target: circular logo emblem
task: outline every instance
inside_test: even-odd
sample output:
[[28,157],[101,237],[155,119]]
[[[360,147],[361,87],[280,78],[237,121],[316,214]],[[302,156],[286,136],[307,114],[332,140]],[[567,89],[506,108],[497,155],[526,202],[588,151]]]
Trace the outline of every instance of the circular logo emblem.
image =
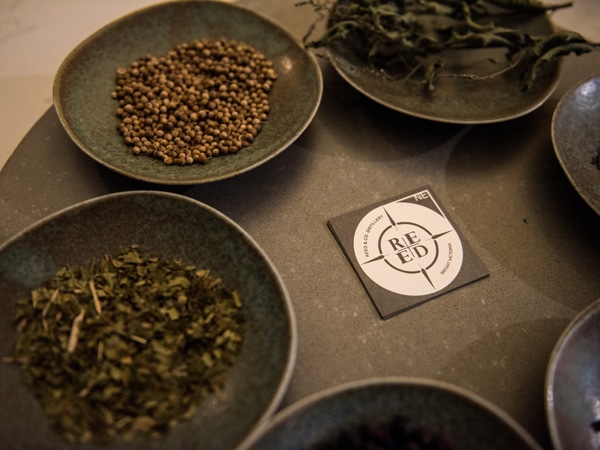
[[459,236],[450,223],[440,212],[413,202],[397,201],[375,208],[365,215],[356,228],[354,236],[354,252],[361,269],[373,282],[386,289],[399,294],[411,296],[429,295],[445,288],[456,278],[462,265],[463,257],[463,249]]

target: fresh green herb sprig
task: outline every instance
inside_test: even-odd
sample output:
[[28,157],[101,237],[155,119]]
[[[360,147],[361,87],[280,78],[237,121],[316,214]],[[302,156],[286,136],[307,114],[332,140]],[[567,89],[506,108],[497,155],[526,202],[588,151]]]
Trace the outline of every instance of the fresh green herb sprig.
[[212,276],[208,270],[199,270],[178,259],[162,259],[145,254],[135,245],[113,256],[107,256],[86,267],[64,267],[49,281],[18,302],[15,319],[18,335],[13,355],[4,360],[20,365],[26,382],[61,435],[71,442],[103,441],[117,437],[128,440],[138,435],[158,436],[179,422],[192,416],[204,395],[222,388],[226,371],[236,360],[244,336],[242,303],[236,291],[229,290],[220,279]]
[[[320,15],[303,38],[304,46],[309,49],[325,48],[339,42],[352,49],[366,62],[374,68],[382,70],[389,76],[400,76],[403,80],[420,74],[423,85],[429,90],[434,90],[434,82],[443,64],[443,56],[451,51],[487,48],[501,48],[505,50],[506,65],[497,72],[484,76],[469,74],[452,74],[458,76],[474,79],[492,78],[517,67],[521,61],[526,61],[527,72],[522,77],[524,90],[530,89],[543,67],[550,62],[572,53],[579,55],[596,50],[600,45],[588,41],[578,33],[570,31],[558,31],[546,36],[534,36],[516,29],[495,25],[511,17],[525,17],[571,6],[571,2],[548,6],[537,0],[363,0],[353,1],[339,0],[305,0],[296,4],[300,6],[309,5]],[[318,39],[310,39],[318,23],[327,20],[325,32]]]

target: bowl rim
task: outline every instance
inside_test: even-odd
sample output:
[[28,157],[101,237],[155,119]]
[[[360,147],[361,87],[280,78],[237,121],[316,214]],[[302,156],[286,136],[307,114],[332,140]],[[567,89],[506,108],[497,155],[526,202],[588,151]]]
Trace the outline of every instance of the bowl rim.
[[[164,0],[157,3],[145,6],[109,21],[78,43],[63,59],[55,73],[52,84],[52,95],[53,105],[63,129],[72,141],[80,150],[94,161],[112,171],[126,177],[136,180],[151,183],[174,186],[180,186],[210,183],[234,177],[252,170],[268,162],[290,147],[306,130],[310,126],[318,111],[323,96],[324,84],[322,72],[316,56],[304,48],[300,39],[296,38],[287,28],[267,15],[257,11],[247,6],[222,0]],[[131,171],[118,165],[113,164],[109,158],[104,158],[85,144],[69,124],[68,116],[60,95],[63,85],[63,78],[67,70],[84,50],[113,28],[118,26],[120,22],[130,20],[139,15],[175,5],[195,4],[217,5],[220,7],[243,12],[256,17],[269,26],[279,31],[302,51],[314,72],[316,93],[315,100],[304,120],[301,127],[289,134],[288,138],[275,150],[267,154],[262,158],[240,168],[234,168],[223,173],[204,177],[190,176],[177,179],[169,179],[149,173]]]
[[197,200],[181,194],[154,190],[135,190],[108,194],[88,199],[66,207],[50,214],[29,225],[4,242],[0,244],[0,254],[12,245],[28,234],[32,233],[50,223],[59,217],[82,208],[93,207],[94,204],[125,197],[135,197],[144,196],[153,197],[157,196],[179,202],[186,202],[193,206],[198,207],[209,213],[241,235],[244,240],[263,261],[267,267],[280,294],[289,327],[288,331],[289,343],[283,371],[273,395],[261,414],[251,427],[239,436],[239,443],[275,413],[288,390],[294,371],[297,357],[298,335],[296,317],[289,293],[281,275],[269,257],[249,233],[233,220],[213,207]]
[[564,350],[564,346],[571,337],[573,331],[583,324],[588,317],[595,311],[600,312],[600,298],[594,301],[577,313],[567,325],[556,342],[551,352],[548,365],[546,370],[544,390],[545,396],[545,404],[546,418],[549,432],[552,443],[555,449],[559,450],[564,448],[562,444],[563,439],[558,429],[558,419],[555,413],[554,393],[556,373],[556,365]]
[[329,399],[345,393],[379,386],[402,387],[402,388],[417,387],[440,391],[466,399],[472,403],[488,411],[511,429],[532,449],[541,450],[542,448],[520,423],[519,423],[506,412],[490,401],[467,389],[449,382],[428,378],[409,376],[376,376],[347,382],[329,387],[311,394],[282,409],[261,426],[255,429],[243,442],[238,450],[251,450],[255,444],[259,442],[261,437],[272,429],[285,422],[296,414],[300,414],[316,403],[324,402]]

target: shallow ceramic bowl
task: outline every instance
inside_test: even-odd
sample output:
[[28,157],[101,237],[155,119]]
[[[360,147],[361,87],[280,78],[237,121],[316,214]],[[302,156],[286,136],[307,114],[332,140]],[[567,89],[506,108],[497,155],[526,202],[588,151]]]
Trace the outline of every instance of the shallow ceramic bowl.
[[582,311],[571,321],[557,342],[551,355],[546,375],[546,411],[551,438],[555,450],[577,449],[582,450],[597,450],[600,446],[600,357],[600,300],[597,300]]
[[[296,350],[296,329],[293,311],[285,286],[269,259],[252,239],[237,225],[217,211],[201,203],[180,195],[147,191],[109,195],[81,203],[46,218],[12,238],[0,247],[0,355],[5,356],[11,353],[16,334],[11,321],[17,301],[53,275],[57,269],[67,264],[86,265],[92,260],[135,243],[148,253],[167,258],[178,257],[191,264],[208,268],[232,288],[238,290],[243,301],[246,326],[245,339],[236,363],[227,372],[226,384],[222,392],[205,397],[191,421],[180,424],[158,441],[140,440],[124,446],[120,441],[101,447],[107,450],[116,448],[185,450],[197,448],[221,450],[233,447],[259,423],[274,412],[287,388],[295,360]],[[65,441],[51,430],[49,421],[29,391],[21,382],[19,367],[0,363],[0,432],[2,448],[43,449],[65,449]]]
[[[61,122],[69,135],[81,150],[99,163],[123,175],[139,180],[168,185],[185,185],[211,182],[231,177],[250,170],[273,158],[291,145],[308,126],[317,110],[322,94],[322,77],[317,63],[288,32],[271,20],[243,7],[219,1],[172,1],[142,9],[105,26],[76,47],[63,62],[55,77],[53,94],[54,104]],[[117,102],[110,97],[115,85],[116,70],[146,55],[162,55],[179,44],[203,38],[236,40],[252,46],[272,61],[278,76],[269,95],[271,109],[265,124],[252,144],[235,154],[214,158],[207,165],[167,166],[157,159],[146,157],[134,157],[131,148],[126,146],[117,130],[119,120],[116,114]]]
[[[468,74],[483,76],[500,72],[504,66],[490,62],[494,60],[502,61],[504,57],[502,49],[479,49],[455,52],[445,58],[440,73],[450,74],[437,77],[434,84],[435,88],[431,93],[425,89],[418,75],[409,76],[409,70],[392,78],[384,76],[376,71],[349,46],[343,43],[335,43],[327,48],[332,64],[338,73],[354,88],[371,99],[391,109],[420,118],[446,123],[473,124],[500,122],[522,116],[536,109],[546,101],[558,85],[560,64],[555,61],[546,65],[531,88],[523,92],[521,78],[524,64],[491,79],[479,80],[453,75]],[[545,14],[538,14],[530,17],[495,20],[496,25],[523,31],[533,36],[543,36],[552,33],[552,26]]]
[[594,162],[594,158],[598,158],[600,154],[600,73],[581,82],[568,91],[560,100],[554,112],[551,129],[552,133],[552,140],[557,158],[569,180],[579,194],[597,214],[600,214],[600,162]]
[[306,398],[276,414],[266,425],[256,430],[240,448],[244,450],[302,450],[337,436],[342,430],[353,429],[363,424],[386,423],[399,415],[415,426],[434,434],[444,435],[454,448],[465,450],[496,450],[541,449],[538,445],[516,422],[496,407],[468,391],[446,383],[430,380],[407,378],[377,378],[354,382],[329,389]]

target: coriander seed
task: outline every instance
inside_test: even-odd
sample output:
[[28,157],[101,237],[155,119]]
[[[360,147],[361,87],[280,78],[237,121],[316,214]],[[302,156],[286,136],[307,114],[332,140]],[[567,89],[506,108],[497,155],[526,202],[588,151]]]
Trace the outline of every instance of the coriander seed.
[[160,159],[166,164],[190,165],[195,163],[206,164],[212,157],[236,153],[251,143],[267,120],[270,109],[268,97],[277,76],[271,61],[252,47],[243,43],[223,39],[215,40],[205,39],[180,44],[162,56],[145,56],[131,63],[129,67],[117,69],[115,89],[110,96],[118,102],[116,113],[120,120],[118,130],[134,155],[145,155]]

